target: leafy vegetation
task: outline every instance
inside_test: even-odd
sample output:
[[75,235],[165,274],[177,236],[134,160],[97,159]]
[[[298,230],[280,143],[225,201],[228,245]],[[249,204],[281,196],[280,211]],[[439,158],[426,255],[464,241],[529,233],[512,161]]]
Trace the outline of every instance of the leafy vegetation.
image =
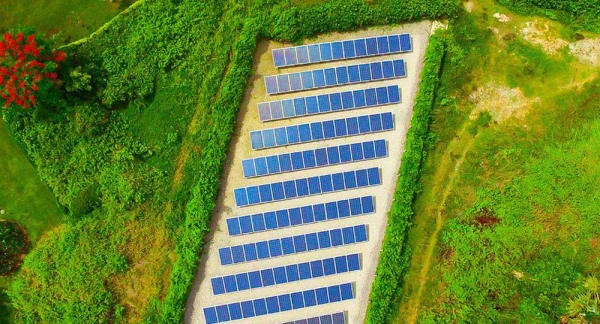
[[25,254],[28,247],[28,239],[26,233],[19,224],[14,221],[0,220],[0,276],[5,276],[11,274],[21,264],[21,257]]
[[[598,154],[594,152],[599,132],[597,96],[600,82],[596,71],[570,56],[567,50],[550,53],[514,33],[516,27],[531,19],[507,12],[513,22],[501,23],[487,17],[488,12],[506,12],[507,8],[498,8],[486,1],[480,1],[472,13],[461,12],[450,25],[448,51],[442,69],[441,82],[434,111],[430,137],[437,140],[426,161],[421,182],[422,190],[415,203],[415,226],[411,231],[408,244],[414,251],[397,322],[422,323],[492,323],[501,322],[554,323],[583,319],[568,309],[581,303],[576,301],[586,277],[599,273],[597,212],[600,205],[595,184],[599,179]],[[419,268],[427,251],[423,246],[434,243],[432,265],[425,269]],[[559,33],[568,28],[548,21]],[[442,223],[439,239],[432,227]],[[498,117],[508,112],[513,113],[508,119]],[[421,299],[418,287],[425,280]],[[586,317],[589,322],[598,321],[593,317]]]
[[532,15],[542,15],[554,20],[558,20],[577,29],[593,31],[600,34],[600,1],[596,0],[588,0],[584,1],[574,0],[496,0],[501,4],[523,14]]
[[[371,6],[364,1],[336,1],[308,6],[294,6],[288,1],[202,1],[181,0],[141,2],[115,19],[100,32],[65,48],[72,60],[67,69],[65,98],[51,107],[52,114],[38,115],[29,111],[12,110],[5,113],[6,123],[68,215],[68,222],[43,240],[26,259],[22,270],[9,290],[19,320],[26,323],[52,322],[145,321],[152,323],[178,322],[182,316],[187,295],[195,274],[203,242],[215,204],[222,169],[237,113],[252,66],[252,58],[258,38],[271,37],[281,40],[296,41],[319,32],[355,29],[366,25],[390,23],[454,13],[458,6],[454,0],[406,2],[383,1]],[[43,302],[47,307],[37,307]]]
[[388,223],[370,299],[366,323],[387,323],[395,312],[394,304],[400,296],[402,281],[409,263],[410,251],[406,248],[405,241],[409,225],[413,215],[412,204],[418,189],[417,183],[419,179],[429,128],[431,113],[434,101],[434,97],[439,78],[440,67],[444,53],[444,44],[441,36],[434,34],[430,39],[426,54],[426,62],[421,73],[421,81],[413,110],[413,114],[400,169],[400,174],[391,209],[388,215]]

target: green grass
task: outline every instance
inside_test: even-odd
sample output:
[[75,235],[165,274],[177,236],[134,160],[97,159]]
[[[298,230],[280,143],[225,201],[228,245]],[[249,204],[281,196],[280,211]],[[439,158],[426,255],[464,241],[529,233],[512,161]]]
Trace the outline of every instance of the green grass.
[[87,36],[115,16],[123,9],[135,0],[124,0],[113,3],[101,0],[86,1],[76,0],[36,0],[32,1],[12,0],[5,0],[2,4],[2,11],[0,11],[0,33],[19,26],[33,27],[38,31],[51,35],[59,33],[59,39],[61,43],[68,43]]
[[0,210],[4,210],[4,214],[0,218],[16,220],[27,230],[30,240],[35,243],[43,233],[61,223],[62,214],[52,194],[39,178],[34,168],[20,149],[13,141],[5,126],[4,122],[0,120],[0,156],[4,157],[0,161],[0,186],[2,194],[0,196]]
[[[33,245],[47,231],[60,224],[62,220],[62,214],[52,194],[39,178],[35,170],[26,157],[13,141],[5,126],[4,121],[0,119],[0,154],[3,158],[0,161],[0,209],[5,213],[0,215],[0,219],[9,219],[18,221],[26,230]],[[0,277],[0,324],[12,323],[11,312],[8,305],[9,300],[2,290],[12,282],[14,276]]]
[[[600,207],[596,183],[600,176],[600,156],[593,154],[600,130],[598,94],[600,82],[595,71],[577,61],[564,51],[552,55],[516,36],[514,40],[501,38],[533,18],[508,12],[511,23],[499,23],[489,17],[490,13],[508,11],[486,0],[477,3],[473,14],[462,13],[449,29],[454,35],[454,48],[450,48],[442,73],[442,85],[431,129],[437,142],[426,163],[422,180],[423,192],[414,205],[416,218],[407,243],[414,249],[413,266],[406,280],[405,292],[408,296],[401,303],[401,313],[395,322],[404,323],[408,315],[407,306],[414,297],[420,279],[419,264],[423,254],[424,238],[429,239],[442,194],[450,174],[457,170],[456,180],[442,209],[445,225],[440,234],[419,309],[418,323],[469,322],[473,323],[512,322],[544,323],[557,322],[580,279],[586,275],[600,271],[600,260],[595,253],[600,231],[593,223]],[[527,113],[500,123],[488,122],[488,115],[471,121],[467,119],[474,106],[469,94],[490,83],[500,87],[518,88],[529,102]],[[489,211],[500,222],[490,227],[478,227],[476,218]],[[569,34],[572,29],[549,21],[551,33]],[[462,149],[473,143],[459,169],[454,167]],[[490,33],[489,27],[497,28],[499,37]],[[489,101],[501,101],[505,98],[485,98]],[[516,279],[522,273],[524,279]]]

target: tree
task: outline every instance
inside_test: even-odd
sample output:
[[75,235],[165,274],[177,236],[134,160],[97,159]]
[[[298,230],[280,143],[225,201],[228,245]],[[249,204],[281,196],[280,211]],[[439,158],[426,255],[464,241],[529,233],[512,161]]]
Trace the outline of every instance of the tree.
[[43,40],[36,40],[36,35],[19,32],[15,34],[5,33],[0,43],[0,101],[6,109],[14,105],[24,108],[35,107],[38,101],[38,97],[60,85],[58,74],[59,64],[65,60],[66,56],[65,51],[51,50],[49,45]]

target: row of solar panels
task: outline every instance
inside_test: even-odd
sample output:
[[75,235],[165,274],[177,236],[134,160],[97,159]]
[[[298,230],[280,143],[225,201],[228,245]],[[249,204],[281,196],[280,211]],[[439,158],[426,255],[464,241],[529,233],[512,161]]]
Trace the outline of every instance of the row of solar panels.
[[298,97],[298,98],[264,102],[258,104],[259,117],[262,122],[325,113],[337,111],[399,103],[401,102],[401,92],[399,86],[390,86],[331,93],[315,96]]
[[318,69],[294,73],[265,76],[264,80],[266,88],[267,94],[276,94],[321,88],[335,86],[390,79],[402,77],[406,77],[406,67],[403,59],[393,60],[350,65],[333,68]]
[[274,296],[210,307],[207,307],[203,309],[207,324],[221,323],[241,319],[288,311],[354,299],[355,295],[354,283],[345,283],[341,284],[284,294]]
[[411,39],[409,34],[400,34],[366,38],[351,40],[322,43],[292,47],[275,49],[272,52],[274,64],[276,68],[307,64],[346,59],[406,52],[412,51],[412,46]]
[[260,213],[256,214],[230,218],[226,220],[229,236],[241,235],[290,227],[336,219],[369,214],[375,212],[375,204],[373,195],[372,196],[360,197],[310,205]]
[[301,151],[248,159],[242,160],[243,173],[246,178],[263,176],[315,168],[320,167],[361,161],[386,157],[388,153],[385,139],[358,143],[346,144],[324,148]]
[[357,135],[392,130],[394,129],[394,119],[391,112],[387,112],[355,117],[342,118],[333,120],[315,122],[254,131],[250,132],[251,146],[255,150],[315,141],[326,139],[330,139]]
[[358,225],[293,236],[273,239],[268,241],[262,241],[233,246],[229,247],[219,248],[219,254],[221,265],[228,265],[272,258],[281,256],[307,252],[356,243],[366,242],[368,238],[368,230],[366,224]]
[[346,324],[347,318],[345,312],[337,312],[339,313],[330,314],[314,317],[283,323],[284,324]]
[[321,259],[307,262],[248,272],[246,272],[219,277],[212,278],[211,283],[213,290],[213,294],[217,295],[222,294],[282,284],[337,274],[360,270],[361,268],[359,253],[331,258]]
[[234,195],[237,207],[242,207],[257,204],[303,197],[319,194],[372,186],[381,184],[380,169],[374,168],[354,170],[299,179],[234,189]]

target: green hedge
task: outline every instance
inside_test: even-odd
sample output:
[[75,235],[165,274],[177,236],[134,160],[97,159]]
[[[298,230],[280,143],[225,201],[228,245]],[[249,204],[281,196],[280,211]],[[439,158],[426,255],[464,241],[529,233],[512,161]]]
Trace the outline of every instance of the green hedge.
[[435,34],[431,37],[426,53],[426,60],[421,75],[421,81],[413,110],[411,126],[407,135],[406,148],[402,158],[397,185],[392,206],[388,216],[388,224],[370,297],[370,302],[367,312],[366,323],[378,324],[387,323],[391,320],[397,308],[397,303],[401,295],[403,279],[408,268],[410,259],[410,252],[405,243],[409,226],[414,213],[412,207],[416,195],[424,154],[425,142],[428,134],[436,87],[439,81],[439,74],[445,46],[441,37]]

